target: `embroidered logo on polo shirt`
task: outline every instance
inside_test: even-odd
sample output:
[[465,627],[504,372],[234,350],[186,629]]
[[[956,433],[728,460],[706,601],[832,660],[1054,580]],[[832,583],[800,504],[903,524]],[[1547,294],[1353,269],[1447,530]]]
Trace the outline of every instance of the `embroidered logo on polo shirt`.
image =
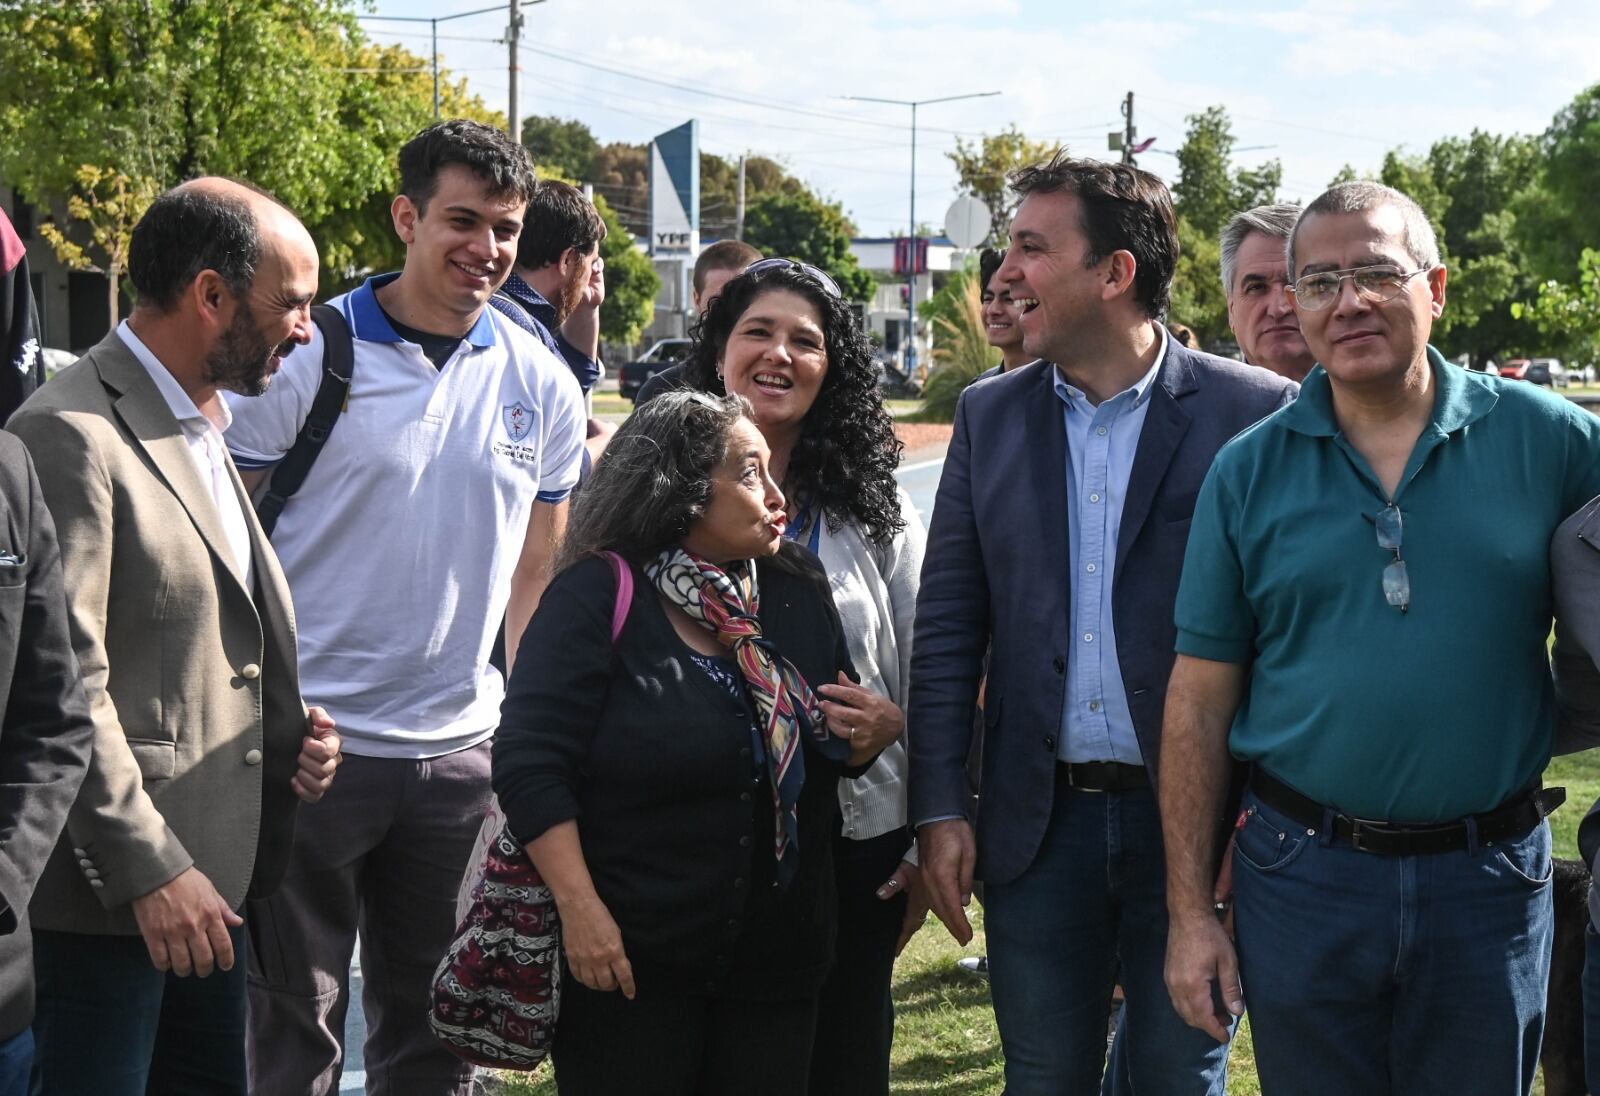
[[526,438],[532,427],[532,416],[530,410],[519,401],[502,407],[502,421],[512,442],[519,442]]

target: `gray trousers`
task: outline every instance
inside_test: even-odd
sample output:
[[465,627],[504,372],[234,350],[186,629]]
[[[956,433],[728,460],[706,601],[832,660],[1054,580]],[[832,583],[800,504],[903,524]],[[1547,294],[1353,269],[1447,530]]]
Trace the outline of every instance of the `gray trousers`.
[[324,1096],[337,1091],[344,1060],[343,1035],[348,1003],[348,973],[359,926],[368,1037],[364,1048],[368,1096],[470,1096],[473,1068],[453,1056],[434,1039],[427,1024],[430,979],[453,934],[456,893],[490,797],[490,744],[485,744],[423,762],[346,755],[331,789],[319,804],[301,805],[289,871],[276,895],[249,903],[250,938],[248,1054],[251,1092],[257,1096]]

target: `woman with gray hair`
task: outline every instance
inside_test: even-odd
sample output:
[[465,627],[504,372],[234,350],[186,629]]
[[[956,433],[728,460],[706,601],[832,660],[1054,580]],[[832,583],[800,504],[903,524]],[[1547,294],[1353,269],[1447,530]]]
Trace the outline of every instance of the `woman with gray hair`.
[[[832,857],[837,779],[868,766],[893,735],[825,716],[811,685],[855,676],[826,578],[815,558],[785,539],[785,499],[769,472],[769,451],[744,399],[673,391],[640,408],[618,431],[574,511],[558,572],[530,623],[511,678],[494,747],[493,784],[509,823],[553,893],[562,923],[565,968],[553,1059],[561,1094],[805,1093],[819,992],[832,956],[836,920]],[[604,554],[620,555],[635,581],[620,632],[612,630],[620,585]]]

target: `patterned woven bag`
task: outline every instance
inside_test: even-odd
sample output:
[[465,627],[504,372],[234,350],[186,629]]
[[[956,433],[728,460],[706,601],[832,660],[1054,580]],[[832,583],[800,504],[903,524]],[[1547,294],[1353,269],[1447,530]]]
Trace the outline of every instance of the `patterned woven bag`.
[[[435,1036],[458,1057],[480,1066],[525,1071],[535,1069],[549,1053],[559,1013],[562,938],[554,896],[507,825],[497,800],[490,803],[457,902],[458,927],[432,981],[429,1022]],[[619,555],[606,553],[618,581],[611,636],[614,645],[627,618],[633,590],[632,571]]]

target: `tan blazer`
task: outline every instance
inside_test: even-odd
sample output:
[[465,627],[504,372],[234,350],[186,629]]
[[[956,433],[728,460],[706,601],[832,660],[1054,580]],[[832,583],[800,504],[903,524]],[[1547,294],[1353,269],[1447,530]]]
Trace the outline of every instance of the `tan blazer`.
[[296,799],[290,785],[307,719],[297,679],[293,614],[287,585],[231,465],[250,529],[256,590],[246,589],[228,550],[224,529],[178,423],[148,372],[114,332],[39,391],[6,424],[29,448],[59,533],[73,641],[95,725],[94,754],[87,777],[29,909],[36,928],[99,934],[137,933],[129,903],[193,865],[206,875],[231,907],[277,888],[293,838]]

